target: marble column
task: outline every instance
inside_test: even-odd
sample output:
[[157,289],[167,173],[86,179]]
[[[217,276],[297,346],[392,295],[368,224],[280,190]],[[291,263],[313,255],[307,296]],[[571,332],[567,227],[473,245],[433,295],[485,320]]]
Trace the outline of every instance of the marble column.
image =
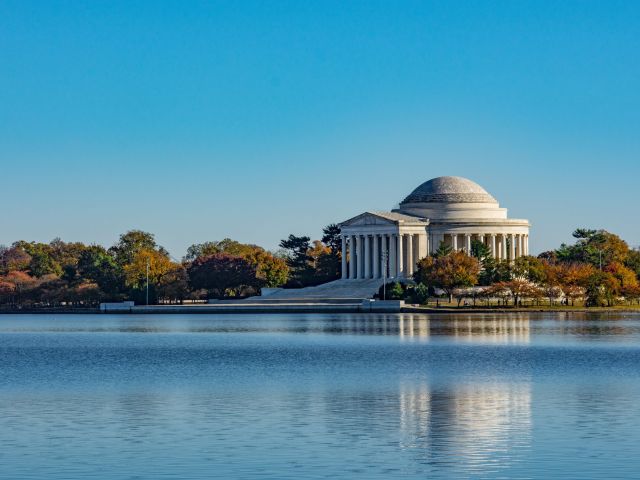
[[528,233],[525,237],[525,249],[526,255],[529,255],[529,237]]
[[362,278],[362,274],[360,273],[362,270],[362,239],[359,235],[355,235],[356,243],[355,241],[356,249],[355,247],[356,267],[355,276],[352,278]]
[[452,243],[451,244],[452,248],[454,251],[458,249],[457,236],[457,234],[453,234],[451,235],[452,239]]
[[397,236],[393,234],[389,236],[389,277],[394,279],[397,275],[397,263],[396,259],[397,251]]
[[519,239],[519,256],[523,256],[527,254],[525,252],[524,249],[524,235],[520,234],[518,235]]
[[413,235],[411,234],[406,235],[407,250],[406,254],[407,260],[406,269],[405,267],[406,274],[405,276],[409,278],[413,275],[413,262],[414,258],[413,243]]
[[419,234],[415,236],[416,240],[416,247],[414,250],[414,265],[417,265],[417,262],[428,255],[428,236]]
[[502,234],[501,248],[501,260],[503,260],[507,259],[507,236],[506,234]]
[[[380,237],[380,277],[381,279],[384,275],[384,271],[385,267],[384,262],[384,257],[385,253],[387,250],[387,235],[383,234]],[[387,254],[387,269],[389,260],[388,253]],[[388,272],[387,275],[388,277]]]
[[355,236],[351,234],[349,244],[349,279],[356,279],[356,245]]
[[396,236],[397,242],[397,277],[400,278],[404,277],[404,273],[405,269],[403,254],[403,235],[400,234]]
[[344,235],[342,235],[341,238],[341,278],[346,280],[347,276],[347,254],[346,239]]
[[371,247],[370,249],[371,238],[369,235],[365,235],[364,238],[364,278],[368,279],[371,278]]
[[515,234],[511,234],[510,239],[511,244],[510,255],[510,260],[512,261],[516,259],[515,255],[516,243]]
[[465,234],[465,248],[467,255],[471,255],[471,234]]
[[494,259],[498,259],[498,253],[496,249],[496,235],[494,234],[490,234],[491,248],[491,252]]
[[380,271],[381,257],[379,249],[379,235],[374,234],[372,238],[373,244],[373,278],[380,278]]

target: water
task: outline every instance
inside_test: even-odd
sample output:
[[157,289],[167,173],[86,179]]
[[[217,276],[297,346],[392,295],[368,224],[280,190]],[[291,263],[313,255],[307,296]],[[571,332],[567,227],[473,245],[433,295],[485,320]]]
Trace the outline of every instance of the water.
[[468,315],[291,315],[167,315],[163,316],[107,315],[0,315],[0,477],[49,479],[316,478],[640,478],[640,315],[583,316],[558,314]]

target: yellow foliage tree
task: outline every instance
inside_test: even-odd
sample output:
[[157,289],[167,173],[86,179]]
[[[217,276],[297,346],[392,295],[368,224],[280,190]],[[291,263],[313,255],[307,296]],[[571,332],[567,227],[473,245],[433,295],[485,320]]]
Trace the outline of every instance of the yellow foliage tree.
[[134,288],[142,288],[146,285],[147,267],[148,266],[149,283],[155,285],[159,283],[164,276],[175,269],[177,264],[173,262],[164,254],[155,250],[147,249],[143,249],[134,254],[132,261],[124,266],[125,281],[128,286]]

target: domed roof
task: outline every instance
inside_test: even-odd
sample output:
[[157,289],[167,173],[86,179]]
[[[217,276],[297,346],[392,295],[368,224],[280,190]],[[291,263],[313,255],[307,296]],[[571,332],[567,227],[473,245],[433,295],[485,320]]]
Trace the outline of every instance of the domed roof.
[[476,183],[466,178],[453,176],[444,176],[432,179],[422,184],[413,191],[410,195],[405,198],[401,204],[426,203],[498,203],[485,189]]

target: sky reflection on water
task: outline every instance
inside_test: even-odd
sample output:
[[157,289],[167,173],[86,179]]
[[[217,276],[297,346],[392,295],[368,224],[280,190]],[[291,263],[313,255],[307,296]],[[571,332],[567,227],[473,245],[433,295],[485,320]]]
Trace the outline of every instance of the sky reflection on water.
[[0,478],[387,478],[400,475],[410,478],[557,478],[633,478],[640,469],[636,456],[640,433],[640,348],[640,316],[623,315],[602,319],[541,315],[463,315],[454,317],[406,315],[157,316],[0,316]]

